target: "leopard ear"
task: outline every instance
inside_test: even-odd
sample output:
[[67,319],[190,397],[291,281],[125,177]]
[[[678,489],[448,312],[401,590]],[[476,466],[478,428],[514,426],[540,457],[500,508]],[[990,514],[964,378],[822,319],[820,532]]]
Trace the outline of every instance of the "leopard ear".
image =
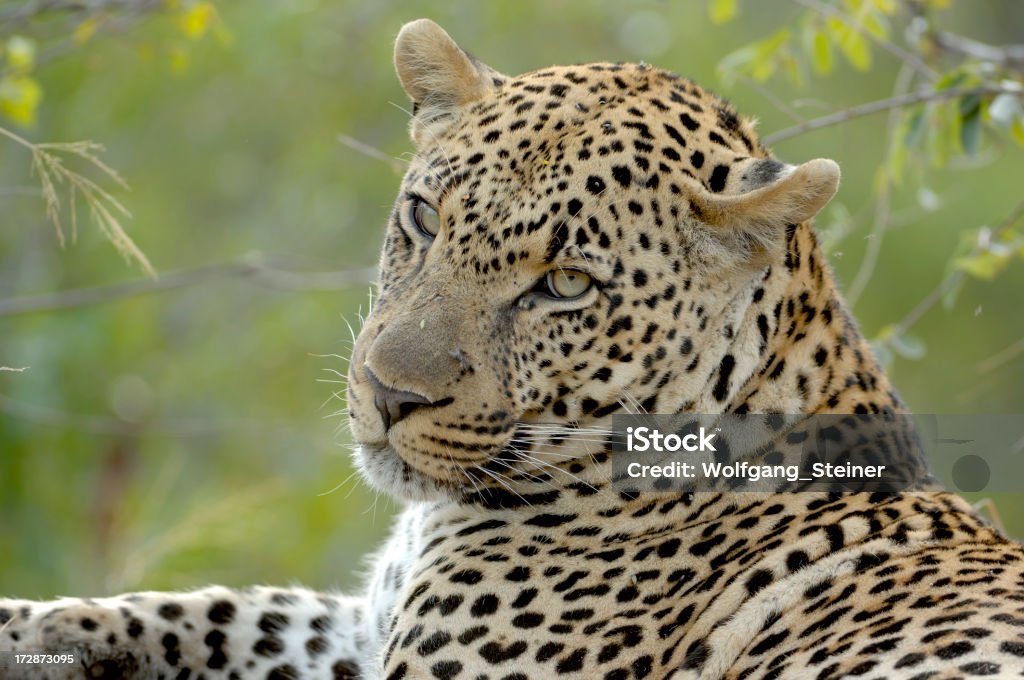
[[785,227],[812,219],[837,193],[841,171],[837,163],[828,159],[815,159],[798,166],[788,165],[773,159],[751,159],[730,169],[728,179],[709,190],[701,187],[692,198],[693,214],[702,222],[716,228],[720,237],[732,236],[756,250],[779,252],[784,245]]
[[403,25],[395,44],[395,68],[402,86],[413,102],[413,118],[410,129],[413,140],[420,146],[429,141],[431,128],[442,128],[453,120],[460,108],[480,98],[505,78],[489,67],[477,61],[460,48],[440,26],[428,19],[420,19]]

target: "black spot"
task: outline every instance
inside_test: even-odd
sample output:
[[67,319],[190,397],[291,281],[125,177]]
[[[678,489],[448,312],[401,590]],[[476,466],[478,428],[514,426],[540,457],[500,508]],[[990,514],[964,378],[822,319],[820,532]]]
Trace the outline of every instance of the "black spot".
[[957,641],[937,650],[934,654],[942,659],[950,659],[958,657],[973,651],[975,646],[972,643],[964,641]]
[[523,566],[516,566],[505,575],[506,580],[514,582],[522,582],[527,581],[530,577],[530,571],[529,567]]
[[310,622],[311,629],[320,633],[324,633],[330,630],[333,626],[333,621],[327,616],[320,616],[313,618]]
[[528,642],[520,640],[510,644],[503,648],[501,644],[497,642],[489,642],[481,646],[478,651],[481,657],[492,664],[500,664],[514,659],[522,654],[528,647]]
[[727,354],[722,360],[719,367],[719,372],[717,381],[713,389],[713,395],[717,401],[721,402],[726,399],[729,380],[736,363],[733,355]]
[[184,610],[180,604],[176,603],[164,603],[158,608],[157,612],[160,617],[168,621],[174,621],[180,618],[183,614]]
[[491,519],[464,528],[457,532],[456,536],[462,537],[471,535],[480,531],[484,531],[503,527],[507,525],[506,521],[495,519]]
[[548,642],[541,646],[538,650],[535,656],[535,660],[540,663],[543,663],[549,660],[559,653],[564,649],[564,644],[553,642]]
[[226,600],[218,600],[211,605],[208,611],[207,616],[210,621],[217,624],[226,624],[231,622],[235,614],[236,609],[234,604]]
[[463,667],[460,661],[454,660],[446,660],[434,664],[431,668],[432,675],[439,680],[451,680],[457,676],[461,671]]
[[682,147],[686,148],[686,141],[674,127],[668,124],[664,124],[664,128],[671,138]]
[[1001,666],[992,662],[984,661],[975,661],[958,666],[960,670],[970,675],[985,676],[998,675],[1001,671]]
[[304,646],[309,656],[317,656],[325,652],[329,647],[327,640],[321,636],[315,636],[308,639]]
[[569,228],[565,221],[559,221],[552,229],[552,235],[550,239],[545,257],[545,262],[551,263],[557,254],[569,241]]
[[204,637],[204,643],[211,648],[211,653],[206,664],[207,667],[214,670],[224,668],[228,661],[227,657],[223,650],[223,646],[226,640],[226,635],[222,632],[218,630],[212,630]]
[[268,612],[261,617],[258,623],[258,627],[265,633],[273,633],[281,631],[289,625],[289,617],[279,612]]
[[748,594],[752,596],[762,589],[771,584],[774,578],[772,572],[766,569],[759,569],[752,574],[746,581],[746,587]]
[[795,571],[809,564],[810,562],[808,555],[804,551],[798,550],[790,553],[787,557],[787,566],[790,571]]
[[556,666],[556,671],[561,674],[565,674],[580,671],[583,667],[583,662],[587,652],[586,648],[579,648],[564,658],[560,660]]
[[490,615],[497,611],[500,600],[493,594],[486,594],[477,598],[470,609],[472,616],[477,618]]
[[128,621],[127,632],[130,638],[136,639],[144,633],[144,626],[142,621],[135,617],[133,617]]
[[606,186],[603,180],[595,176],[589,176],[586,183],[587,190],[592,194],[597,195],[603,192]]
[[486,626],[481,625],[468,628],[459,635],[457,639],[460,644],[466,646],[487,634],[490,629]]
[[556,514],[544,513],[545,514],[536,515],[527,520],[524,524],[547,528],[553,528],[572,521],[577,518],[577,514],[560,515]]
[[724,188],[729,175],[730,170],[728,166],[720,164],[713,169],[709,182],[709,187],[712,192],[721,192]]
[[424,639],[416,649],[420,656],[428,656],[436,652],[451,642],[451,635],[446,631],[443,630],[435,632]]
[[1000,649],[1001,652],[1017,656],[1024,657],[1024,643],[1018,642],[1005,641],[1001,644]]
[[483,575],[480,571],[471,569],[465,569],[450,575],[449,580],[454,583],[464,583],[468,585],[474,585],[483,580]]
[[284,664],[271,669],[267,676],[267,680],[298,680],[299,676],[295,667],[289,664]]
[[253,652],[260,656],[269,657],[279,655],[284,649],[284,645],[282,639],[275,635],[265,635],[256,642],[253,646]]
[[697,640],[689,646],[686,653],[683,668],[684,670],[693,669],[701,669],[706,661],[709,654],[708,648],[706,644],[703,640]]
[[614,166],[612,169],[613,178],[623,187],[627,187],[631,185],[632,178],[630,170],[624,166]]
[[783,630],[782,631],[769,635],[751,649],[749,653],[752,656],[756,656],[761,655],[769,651],[775,647],[789,636],[789,631]]
[[169,665],[176,666],[181,657],[178,637],[172,633],[167,633],[161,638],[161,643],[165,650],[164,659]]
[[[357,680],[359,676],[357,667],[355,663],[343,659],[335,662],[331,667],[331,671],[333,676],[333,680]],[[393,673],[388,680],[398,680]],[[400,669],[404,668],[404,663],[398,668]]]
[[569,89],[567,85],[563,84],[554,84],[550,86],[549,90],[552,95],[559,97],[564,97],[566,91]]
[[720,125],[728,130],[735,132],[739,130],[740,122],[736,112],[727,106],[717,107],[718,121]]
[[700,127],[699,123],[695,120],[688,114],[688,113],[684,112],[680,114],[679,118],[682,124],[691,132],[696,130]]

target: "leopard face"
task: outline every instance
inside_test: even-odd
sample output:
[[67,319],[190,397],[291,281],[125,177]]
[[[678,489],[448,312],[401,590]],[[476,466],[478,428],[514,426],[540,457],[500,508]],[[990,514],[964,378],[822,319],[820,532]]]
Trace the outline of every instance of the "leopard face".
[[839,180],[834,162],[819,159],[797,167],[774,160],[758,141],[751,122],[739,117],[727,103],[682,77],[643,65],[594,64],[546,69],[511,78],[474,61],[431,22],[415,22],[404,29],[396,47],[396,70],[415,107],[411,130],[417,147],[389,220],[380,265],[379,297],[355,344],[349,375],[350,417],[361,467],[373,483],[403,497],[426,498],[513,481],[507,472],[530,458],[550,461],[525,435],[542,427],[595,425],[618,411],[717,413],[724,410],[757,366],[765,341],[765,324],[751,311],[770,286],[773,268],[784,269],[788,239],[833,196]]

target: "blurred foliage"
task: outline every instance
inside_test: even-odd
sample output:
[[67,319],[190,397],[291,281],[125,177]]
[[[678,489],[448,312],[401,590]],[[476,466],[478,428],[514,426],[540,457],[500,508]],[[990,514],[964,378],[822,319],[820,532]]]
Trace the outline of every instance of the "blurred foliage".
[[[502,3],[303,0],[284,2],[125,0],[0,2],[0,342],[0,387],[0,592],[28,596],[190,587],[214,581],[235,584],[300,581],[319,588],[354,586],[361,559],[387,529],[392,505],[351,476],[341,378],[374,261],[406,153],[406,101],[391,71],[391,45],[401,23],[425,15],[443,23],[460,43],[500,70],[516,73],[555,63],[607,60],[651,61],[720,91],[759,123],[780,157],[793,161],[832,156],[844,168],[843,190],[818,221],[824,245],[864,327],[912,408],[920,412],[1019,412],[1024,394],[1024,331],[1020,177],[1024,175],[1019,61],[996,46],[1021,41],[1024,5],[1014,0],[720,0],[679,3],[618,0]],[[151,262],[160,277],[143,280],[107,243],[120,237],[94,208],[98,201],[116,218],[133,263]],[[1008,494],[993,499],[1010,533],[1024,535],[1023,499]],[[41,151],[96,188],[92,200],[65,174],[48,193]],[[75,230],[75,205],[91,214],[99,229]]]

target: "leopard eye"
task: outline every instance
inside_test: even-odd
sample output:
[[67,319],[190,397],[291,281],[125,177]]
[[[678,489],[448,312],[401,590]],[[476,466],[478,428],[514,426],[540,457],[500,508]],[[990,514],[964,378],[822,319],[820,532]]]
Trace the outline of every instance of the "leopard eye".
[[441,223],[440,218],[436,210],[421,200],[414,200],[411,210],[412,219],[418,229],[426,235],[432,238],[436,236],[440,230]]
[[548,273],[546,277],[546,284],[549,294],[557,298],[575,298],[580,296],[588,290],[592,283],[591,277],[582,271],[570,269],[558,269]]

